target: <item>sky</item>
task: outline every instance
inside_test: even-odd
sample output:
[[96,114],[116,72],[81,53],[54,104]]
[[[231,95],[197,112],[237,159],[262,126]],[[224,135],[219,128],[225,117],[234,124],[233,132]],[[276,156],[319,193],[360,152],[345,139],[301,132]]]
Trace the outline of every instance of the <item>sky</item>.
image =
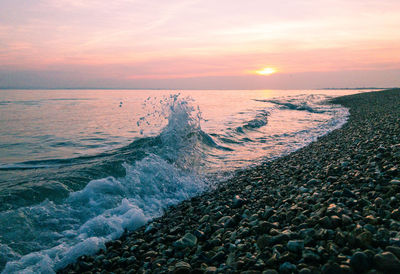
[[[0,0],[0,88],[122,88],[199,89],[302,89],[344,87],[400,87],[400,0],[285,0],[276,1],[264,0],[112,0]],[[268,74],[258,74],[262,70]]]

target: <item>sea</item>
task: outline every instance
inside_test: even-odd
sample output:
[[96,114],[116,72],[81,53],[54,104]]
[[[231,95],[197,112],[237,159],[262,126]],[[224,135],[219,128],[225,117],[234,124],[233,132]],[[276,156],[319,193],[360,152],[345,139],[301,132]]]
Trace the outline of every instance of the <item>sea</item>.
[[237,171],[286,155],[304,146],[346,123],[350,111],[342,106],[328,103],[331,98],[361,92],[361,90],[184,90],[180,91],[162,90],[0,90],[0,271],[4,273],[51,273],[67,265],[83,255],[93,254],[105,247],[105,242],[118,238],[126,231],[132,231],[161,215],[170,206],[216,187],[221,182],[235,175]]

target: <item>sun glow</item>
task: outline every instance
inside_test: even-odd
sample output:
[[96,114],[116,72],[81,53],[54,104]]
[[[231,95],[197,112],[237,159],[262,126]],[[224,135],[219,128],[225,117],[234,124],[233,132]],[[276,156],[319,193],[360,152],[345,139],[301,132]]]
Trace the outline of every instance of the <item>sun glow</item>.
[[264,68],[260,70],[255,71],[256,74],[263,75],[270,75],[274,73],[276,73],[276,69],[268,67],[266,68]]

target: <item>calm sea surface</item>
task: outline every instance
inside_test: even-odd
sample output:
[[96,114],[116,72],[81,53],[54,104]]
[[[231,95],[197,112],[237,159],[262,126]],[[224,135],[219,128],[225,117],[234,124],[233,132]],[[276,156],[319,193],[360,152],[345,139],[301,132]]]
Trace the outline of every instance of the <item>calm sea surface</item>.
[[160,216],[165,208],[213,187],[221,180],[233,175],[236,170],[284,155],[304,146],[330,131],[343,125],[348,117],[348,110],[340,106],[325,103],[329,98],[360,92],[355,90],[308,90],[210,91],[102,90],[1,90],[0,95],[0,271],[8,272],[51,272],[73,261],[82,254],[91,254],[104,247],[105,242],[120,236],[125,229],[135,229],[155,217]]

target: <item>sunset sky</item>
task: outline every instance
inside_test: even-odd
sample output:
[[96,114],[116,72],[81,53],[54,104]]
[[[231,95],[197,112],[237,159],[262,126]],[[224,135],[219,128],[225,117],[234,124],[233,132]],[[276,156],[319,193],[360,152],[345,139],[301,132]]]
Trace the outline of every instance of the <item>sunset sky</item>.
[[400,0],[302,0],[282,1],[254,0],[248,1],[232,0],[61,0],[0,0],[0,87],[64,88],[160,88],[183,89],[225,89],[357,87],[373,86],[391,87],[400,85]]

